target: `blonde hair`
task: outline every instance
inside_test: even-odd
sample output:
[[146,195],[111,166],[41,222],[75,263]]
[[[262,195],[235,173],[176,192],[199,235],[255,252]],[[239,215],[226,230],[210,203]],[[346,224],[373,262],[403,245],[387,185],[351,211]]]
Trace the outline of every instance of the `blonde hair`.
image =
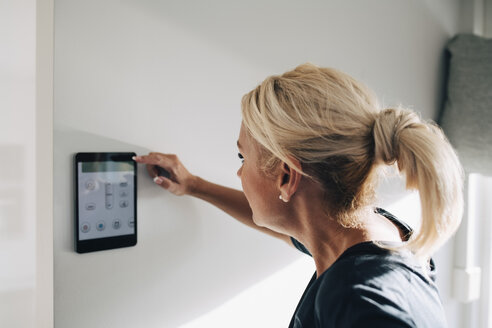
[[397,163],[399,170],[406,175],[406,188],[419,190],[422,212],[422,223],[419,231],[414,233],[404,245],[422,259],[427,258],[454,233],[460,222],[463,209],[463,198],[462,194],[463,176],[462,169],[456,154],[441,130],[435,124],[422,121],[415,112],[401,108],[381,109],[374,94],[361,83],[346,74],[331,68],[320,68],[311,64],[304,64],[282,75],[268,77],[256,88],[242,98],[243,123],[262,150],[261,159],[264,172],[272,172],[279,163],[284,162],[296,169],[289,157],[293,157],[301,162],[302,169],[298,172],[322,184],[326,196],[327,210],[343,227],[355,227],[359,225],[353,214],[375,201],[375,190],[381,166]]

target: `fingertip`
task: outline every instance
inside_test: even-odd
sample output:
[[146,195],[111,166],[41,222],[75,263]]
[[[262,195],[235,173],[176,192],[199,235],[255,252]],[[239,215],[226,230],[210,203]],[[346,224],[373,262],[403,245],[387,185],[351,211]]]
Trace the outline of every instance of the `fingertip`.
[[153,180],[154,182],[154,183],[158,184],[162,184],[163,180],[161,177],[157,176],[156,177],[155,176]]

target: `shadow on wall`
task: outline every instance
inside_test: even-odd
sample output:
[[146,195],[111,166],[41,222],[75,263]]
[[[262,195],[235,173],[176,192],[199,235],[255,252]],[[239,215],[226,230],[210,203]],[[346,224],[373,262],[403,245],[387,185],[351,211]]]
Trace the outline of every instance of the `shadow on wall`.
[[[138,167],[138,197],[137,206],[138,244],[134,247],[83,254],[74,253],[74,205],[73,156],[77,152],[131,151],[141,154],[149,153],[149,149],[93,134],[68,128],[55,129],[55,323],[61,327],[71,323],[72,327],[87,325],[102,327],[101,322],[105,322],[111,326],[172,327],[178,326],[210,311],[245,289],[284,267],[300,256],[295,250],[290,251],[285,244],[241,225],[211,206],[190,197],[177,197],[155,185],[148,175],[144,166]],[[85,311],[73,313],[74,307]]]
[[[247,3],[218,0],[205,1],[167,2],[156,0],[144,0],[137,2],[129,0],[123,0],[122,5],[134,11],[139,11],[158,21],[175,24],[200,39],[223,47],[225,53],[233,53],[235,57],[243,57],[249,62],[254,62],[257,67],[264,67],[277,73],[286,70],[284,58],[291,58],[295,66],[304,62],[308,53],[311,60],[330,61],[352,64],[348,68],[367,66],[367,61],[361,60],[360,54],[363,50],[368,62],[374,60],[387,65],[393,64],[381,55],[381,49],[394,54],[405,55],[411,58],[416,54],[408,53],[398,53],[399,47],[406,46],[422,41],[422,36],[406,26],[422,29],[414,20],[416,16],[432,36],[443,31],[450,33],[452,29],[451,22],[441,21],[435,12],[442,9],[440,4],[429,5],[427,0],[412,2],[402,2],[396,5],[390,0],[373,2],[361,1],[312,1],[306,2],[277,0],[273,1],[251,1]],[[280,54],[289,54],[279,58]],[[397,29],[398,34],[392,29]]]
[[[277,74],[307,61],[323,66],[334,67],[360,78],[390,102],[405,100],[429,116],[434,116],[434,108],[441,108],[444,89],[444,51],[433,53],[436,43],[444,44],[456,29],[457,18],[453,17],[452,5],[423,0],[396,3],[392,0],[371,2],[363,1],[311,1],[307,2],[291,1],[251,1],[247,3],[214,0],[210,1],[166,2],[155,0],[144,0],[137,2],[124,0],[121,5],[163,24],[171,24],[193,37],[196,41],[214,45],[222,51],[273,74]],[[127,33],[134,35],[137,44],[145,48],[145,43],[138,40],[157,38],[155,42],[159,42],[161,34],[140,33],[138,25]],[[424,77],[428,78],[430,71],[437,75],[431,88],[415,83]],[[395,79],[403,82],[407,91],[394,99]],[[191,57],[190,65],[198,72],[204,70],[199,66],[208,64]],[[166,57],[182,57],[181,48],[167,49]],[[433,108],[426,108],[417,102],[424,98],[434,99]],[[425,59],[431,55],[437,58],[425,61],[415,60],[415,55]],[[194,47],[199,51],[199,46],[187,43],[183,48]]]

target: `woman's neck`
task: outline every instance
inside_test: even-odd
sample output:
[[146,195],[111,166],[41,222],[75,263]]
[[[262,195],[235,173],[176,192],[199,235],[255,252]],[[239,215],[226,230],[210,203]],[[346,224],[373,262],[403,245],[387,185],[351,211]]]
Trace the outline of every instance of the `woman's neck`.
[[318,277],[332,265],[342,254],[346,250],[352,246],[362,242],[373,241],[401,241],[400,232],[396,226],[384,217],[374,212],[374,208],[370,206],[359,211],[355,214],[353,219],[358,223],[356,227],[350,228],[343,227],[334,219],[328,216],[323,208],[323,200],[320,199],[316,202],[312,195],[305,197],[298,195],[295,206],[294,219],[299,225],[296,230],[292,235],[304,245],[312,255],[315,262],[317,275]]

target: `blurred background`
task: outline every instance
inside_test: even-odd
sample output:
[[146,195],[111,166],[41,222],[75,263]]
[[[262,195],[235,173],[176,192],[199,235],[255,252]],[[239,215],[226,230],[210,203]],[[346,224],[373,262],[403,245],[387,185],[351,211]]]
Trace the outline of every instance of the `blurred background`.
[[[120,0],[0,0],[0,327],[10,327],[286,327],[315,268],[312,260],[283,243],[249,229],[204,202],[187,197],[177,197],[155,186],[141,167],[138,173],[138,244],[134,247],[79,255],[74,251],[73,156],[76,152],[133,151],[142,154],[153,151],[177,154],[192,173],[214,182],[240,189],[236,141],[240,130],[240,98],[271,74],[280,74],[306,62],[339,69],[359,79],[373,89],[385,107],[401,105],[419,112],[424,118],[439,121],[448,100],[451,55],[447,45],[454,36],[465,33],[487,38],[492,37],[492,0],[333,0],[209,1]],[[438,269],[438,284],[450,327],[492,327],[490,227],[492,179],[482,172],[469,172],[467,195],[469,201],[462,231],[434,255]],[[420,219],[418,194],[406,191],[402,177],[391,171],[378,189],[379,205],[416,227]]]

